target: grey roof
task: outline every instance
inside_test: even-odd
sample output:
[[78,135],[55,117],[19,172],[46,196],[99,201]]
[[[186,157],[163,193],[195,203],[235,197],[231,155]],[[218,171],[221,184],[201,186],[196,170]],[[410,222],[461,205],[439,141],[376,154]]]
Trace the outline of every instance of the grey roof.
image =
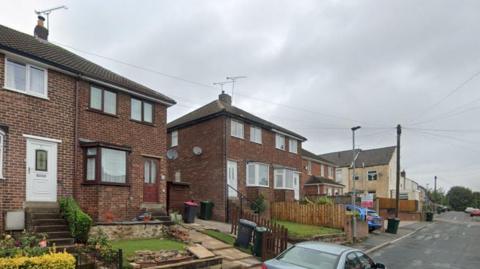
[[302,157],[303,157],[315,160],[319,162],[330,164],[333,166],[336,166],[336,164],[321,157],[303,148],[302,147],[301,153]]
[[[390,147],[372,149],[366,150],[358,149],[356,150],[360,152],[356,161],[356,167],[368,166],[385,165],[389,163],[396,149],[395,145]],[[319,155],[319,157],[326,159],[334,163],[340,167],[347,167],[351,166],[353,155],[351,150],[342,151],[323,154]]]
[[82,75],[127,89],[162,101],[172,105],[176,103],[174,100],[154,90],[139,84],[102,67],[61,47],[46,41],[38,39],[32,36],[15,30],[2,25],[0,25],[0,49],[24,56],[35,60],[61,69],[73,73]]
[[344,187],[344,185],[336,182],[334,180],[319,176],[310,176],[308,180],[307,180],[305,184],[328,184],[340,186]]
[[252,114],[221,100],[218,99],[208,104],[201,107],[177,119],[167,124],[167,127],[169,130],[182,128],[188,126],[193,125],[204,120],[216,117],[222,115],[226,115],[230,116],[244,120],[248,122],[252,122],[264,128],[269,129],[275,129],[279,131],[295,137],[304,141],[306,141],[306,138],[296,133],[279,126],[275,124],[260,118]]

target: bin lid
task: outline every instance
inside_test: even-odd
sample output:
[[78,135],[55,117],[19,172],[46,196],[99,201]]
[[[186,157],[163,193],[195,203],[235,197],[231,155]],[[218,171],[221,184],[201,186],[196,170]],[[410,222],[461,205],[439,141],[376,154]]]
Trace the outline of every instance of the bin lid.
[[191,206],[198,206],[198,204],[192,201],[188,201],[183,203],[186,205]]
[[268,231],[269,230],[265,227],[263,227],[257,226],[255,229],[256,232],[260,232],[263,233]]
[[256,227],[256,223],[253,222],[245,219],[241,219],[240,218],[239,223],[245,226],[248,226],[254,228]]

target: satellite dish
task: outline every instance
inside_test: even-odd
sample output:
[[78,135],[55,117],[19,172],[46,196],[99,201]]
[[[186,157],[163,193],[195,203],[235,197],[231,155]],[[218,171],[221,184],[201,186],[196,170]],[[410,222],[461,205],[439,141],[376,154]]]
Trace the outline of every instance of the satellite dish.
[[202,148],[201,148],[197,146],[193,147],[193,154],[199,156],[197,155],[201,155],[203,151]]
[[170,160],[174,160],[178,158],[178,153],[176,149],[169,149],[167,152],[167,158]]

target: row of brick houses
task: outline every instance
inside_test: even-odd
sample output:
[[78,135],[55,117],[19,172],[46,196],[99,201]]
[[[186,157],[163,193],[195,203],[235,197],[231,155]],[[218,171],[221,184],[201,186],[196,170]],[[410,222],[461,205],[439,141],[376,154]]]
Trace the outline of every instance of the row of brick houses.
[[[47,41],[0,25],[0,230],[9,229],[10,223],[18,223],[18,214],[34,203],[45,202],[55,203],[62,197],[73,196],[90,216],[97,222],[129,220],[152,208],[164,209],[167,205],[168,184],[186,184],[190,189],[187,197],[196,201],[209,200],[214,203],[214,219],[226,221],[231,207],[250,203],[262,195],[266,201],[288,201],[301,200],[304,196],[341,195],[350,190],[348,152],[322,155],[317,155],[302,148],[306,138],[301,135],[252,114],[233,105],[231,96],[222,92],[217,99],[167,124],[167,108],[175,104],[174,100],[154,90],[127,79]],[[380,163],[374,158],[367,166],[391,164],[394,148],[379,151],[379,155],[365,153],[360,155],[382,157]],[[377,180],[393,173],[389,166],[375,175],[368,174],[368,179]],[[380,191],[388,193],[391,187],[387,186]],[[369,181],[365,190],[373,186]]]

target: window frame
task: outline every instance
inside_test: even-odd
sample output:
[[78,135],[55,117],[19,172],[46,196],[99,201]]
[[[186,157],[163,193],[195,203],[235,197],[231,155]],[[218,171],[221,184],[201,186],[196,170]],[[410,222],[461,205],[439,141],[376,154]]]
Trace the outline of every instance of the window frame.
[[334,167],[330,166],[327,166],[327,177],[331,179],[335,179],[335,175],[336,171],[335,172]]
[[[179,137],[178,136],[178,130],[176,130],[171,132],[171,136],[170,147],[174,147],[178,146]],[[175,134],[177,135],[174,136],[174,134]],[[174,139],[175,136],[175,140]],[[173,142],[175,141],[175,143]]]
[[[98,144],[96,145],[86,145],[84,148],[85,159],[84,160],[84,173],[83,184],[111,185],[118,186],[129,186],[129,158],[130,150],[124,148],[105,145],[103,144]],[[102,180],[102,149],[107,149],[121,151],[125,152],[126,156],[125,161],[125,182],[108,182]],[[92,158],[96,159],[95,160],[95,171],[93,180],[87,180],[88,170],[87,161]],[[96,149],[96,154],[89,154],[88,151],[90,149]]]
[[[48,69],[35,64],[31,64],[28,62],[9,57],[5,57],[4,66],[4,83],[3,88],[7,90],[23,94],[48,100]],[[25,90],[16,89],[7,85],[7,81],[9,69],[8,66],[8,62],[10,62],[21,65],[25,65]],[[31,68],[36,68],[34,69],[42,70],[44,75],[44,93],[40,94],[31,90],[31,82],[30,80],[31,76]]]
[[[371,170],[367,171],[367,180],[370,181],[377,181],[378,179],[378,172],[375,170]],[[372,174],[374,175],[371,175]]]
[[[299,181],[300,179],[300,173],[297,171],[292,169],[284,168],[277,168],[275,169],[274,170],[274,189],[289,190],[295,190],[294,177],[293,175],[296,173],[299,174]],[[286,185],[287,179],[287,171],[291,171],[292,173],[292,187],[287,187],[287,183]],[[281,174],[282,176],[282,186],[278,186],[277,183],[276,176]]]
[[307,168],[307,173],[308,175],[312,175],[312,162],[311,160],[307,160],[307,165],[306,170]]
[[[298,140],[291,138],[289,138],[288,141],[289,145],[288,150],[289,152],[294,154],[298,154]],[[292,147],[292,144],[295,144],[295,147]],[[291,150],[294,149],[293,151]],[[292,143],[293,142],[295,143]]]
[[[144,184],[157,184],[159,181],[158,174],[158,162],[156,159],[150,158],[145,158],[144,161]],[[145,166],[148,162],[149,164],[149,180],[147,183],[147,178],[145,178],[145,170],[146,166]],[[155,167],[155,173],[154,177],[152,177],[152,167]],[[153,178],[153,183],[152,181]]]
[[[151,125],[154,125],[155,119],[155,108],[154,103],[137,98],[132,96],[131,98],[130,96],[130,120],[135,122],[140,123]],[[139,101],[140,103],[140,107],[141,111],[140,116],[141,119],[140,120],[132,118],[132,108],[133,110],[132,101],[134,100]],[[151,113],[151,122],[147,121],[145,121],[145,104],[149,104],[152,108]]]
[[[250,162],[246,164],[246,175],[245,182],[247,187],[267,187],[267,188],[271,185],[269,184],[270,180],[270,165],[266,164],[267,163],[254,162]],[[260,166],[265,166],[267,169],[267,185],[263,185],[259,184],[260,178]],[[255,183],[253,184],[249,183],[248,176],[249,178],[249,166],[254,166],[255,172]]]
[[[275,136],[275,148],[284,151],[286,151],[286,139],[285,135],[281,135],[283,134],[276,133]],[[279,145],[279,141],[283,141],[283,145]],[[282,140],[279,140],[280,139]],[[280,146],[282,147],[279,147]]]
[[0,179],[4,179],[4,160],[6,144],[5,139],[6,141],[6,134],[1,128],[0,131]]
[[[244,122],[232,118],[230,121],[230,131],[231,129],[230,135],[233,137],[241,139],[244,139],[245,135],[245,126]],[[236,127],[234,130],[234,123],[237,124],[242,127],[241,130],[241,136],[240,136],[233,132],[235,131],[233,130],[237,131]]]
[[[118,105],[119,107],[118,100],[118,92],[114,90],[104,88],[99,86],[95,84],[91,84],[89,90],[88,110],[94,111],[103,114],[117,117],[118,115]],[[110,113],[105,111],[105,93],[106,91],[114,94],[115,96],[115,113]],[[92,88],[95,88],[101,91],[101,109],[96,108],[92,107]]]
[[[263,143],[262,138],[262,128],[254,125],[251,125],[250,128],[250,141],[254,143],[261,144]],[[257,138],[252,134],[257,133],[253,131],[258,129],[259,133],[258,141],[254,138]]]

